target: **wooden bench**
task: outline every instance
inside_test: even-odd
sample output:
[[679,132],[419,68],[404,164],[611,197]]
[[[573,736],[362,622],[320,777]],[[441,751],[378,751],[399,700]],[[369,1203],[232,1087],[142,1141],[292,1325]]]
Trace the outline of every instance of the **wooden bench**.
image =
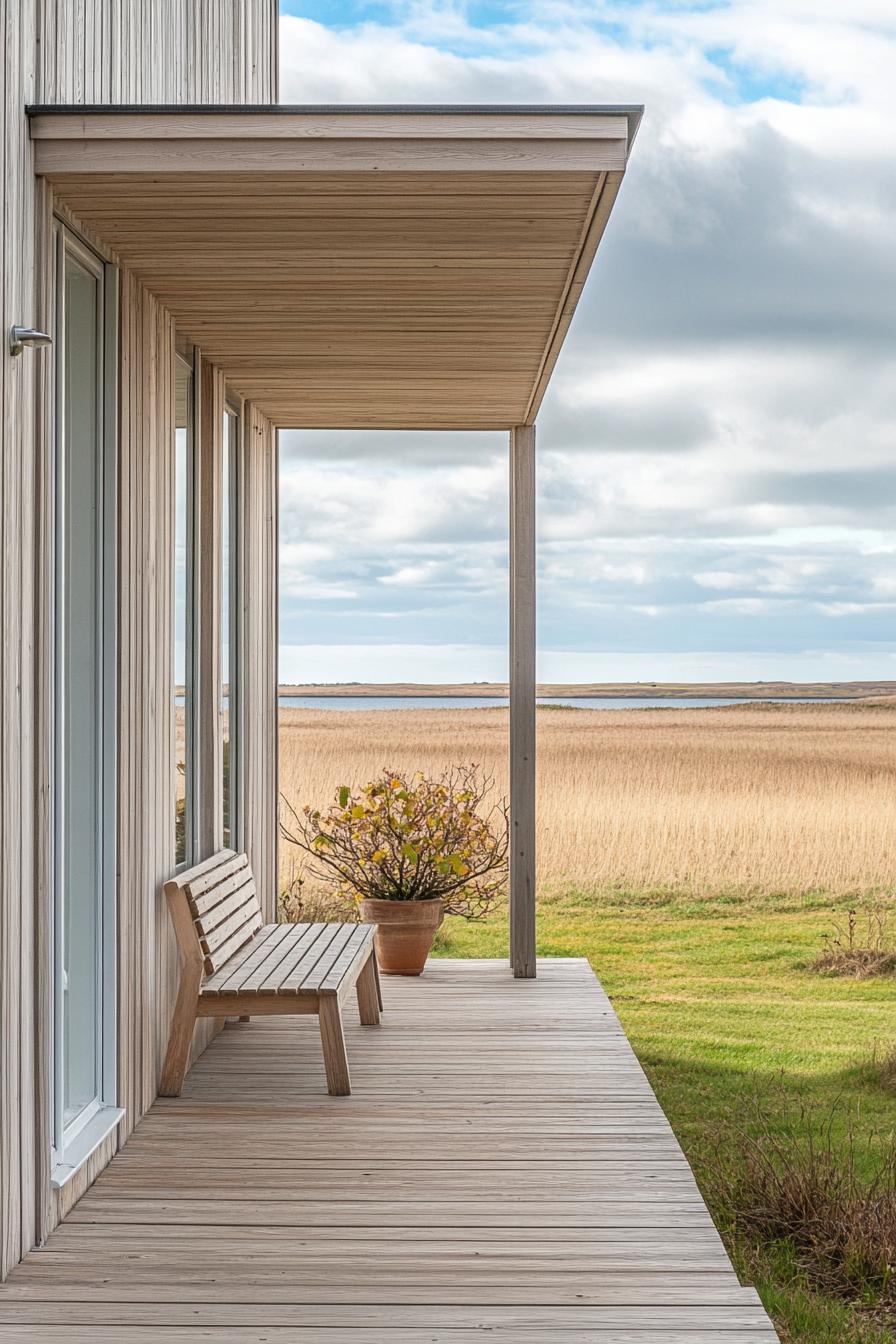
[[318,1014],[328,1088],[331,1095],[349,1095],[351,1090],[341,1011],[344,1000],[355,988],[362,1025],[378,1025],[382,1004],[373,939],[375,926],[342,923],[264,924],[248,856],[225,849],[166,883],[164,889],[177,938],[182,963],[181,978],[160,1086],[162,1096],[178,1096],[182,1089],[195,1022],[200,1017],[237,1017],[247,1021],[251,1015],[288,1014]]

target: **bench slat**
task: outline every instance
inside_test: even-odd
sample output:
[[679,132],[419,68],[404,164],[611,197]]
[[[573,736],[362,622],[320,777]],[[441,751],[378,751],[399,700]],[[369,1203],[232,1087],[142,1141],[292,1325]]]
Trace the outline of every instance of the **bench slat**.
[[275,933],[284,938],[290,926],[271,924],[264,925],[254,939],[236,952],[221,969],[204,980],[201,989],[201,993],[214,995],[220,992],[229,980],[242,974],[247,974],[254,959],[258,957]]
[[302,931],[297,938],[291,939],[270,959],[263,961],[239,988],[239,993],[274,993],[276,984],[289,968],[319,937],[323,936],[328,926],[320,923],[310,925],[298,926]]
[[357,931],[327,973],[320,985],[320,993],[337,992],[344,977],[372,941],[375,931],[373,926],[359,926]]
[[258,904],[253,884],[244,884],[201,917],[195,917],[194,921],[201,936],[210,933],[235,912],[248,904],[254,907]]
[[320,990],[328,978],[336,972],[337,983],[353,960],[363,942],[365,936],[358,926],[348,926],[348,936],[340,940],[341,946],[334,950],[334,955],[326,958],[316,966],[306,980],[303,989],[312,990]]
[[248,856],[224,850],[165,883],[165,892],[181,954],[182,974],[159,1086],[162,1096],[179,1096],[188,1063],[194,1024],[198,1017],[250,1016],[275,1013],[316,1013],[319,1017],[328,1091],[333,1095],[349,1095],[351,1088],[341,1011],[343,997],[355,989],[362,1026],[378,1024],[380,1006],[372,927],[346,924],[265,925]]
[[210,954],[220,947],[240,928],[251,925],[257,920],[255,927],[259,929],[262,925],[260,911],[254,896],[248,899],[244,897],[240,905],[218,924],[211,928],[198,926],[198,930],[201,944],[205,953]]
[[280,962],[308,926],[296,926],[282,925],[265,928],[255,941],[254,950],[249,960],[234,974],[230,976],[222,988],[222,992],[226,994],[252,992],[252,986],[259,974],[262,979],[266,971]]
[[217,869],[234,858],[239,857],[233,849],[223,849],[206,859],[201,861],[190,868],[179,872],[173,880],[182,888],[186,888],[205,874]]
[[185,875],[188,879],[181,884],[193,917],[207,976],[223,968],[228,959],[254,938],[263,924],[253,876],[247,855],[224,852],[217,863]]
[[[184,875],[185,880],[180,883],[193,901],[234,873],[249,866],[247,854],[235,854],[231,852],[229,856],[214,866],[201,865],[202,872],[198,868]],[[198,872],[198,876],[193,876],[193,872]]]
[[250,922],[243,922],[227,941],[205,957],[205,968],[207,974],[212,974],[223,967],[229,958],[254,936],[262,926],[262,918],[260,912],[256,912]]
[[263,987],[263,993],[279,993],[280,986],[296,974],[297,968],[301,966],[310,967],[325,953],[327,947],[334,937],[337,926],[325,923],[317,932],[315,937],[305,942],[301,947],[297,947],[291,956],[280,965],[274,975],[269,977]]
[[239,951],[215,974],[205,979],[202,986],[202,993],[214,994],[227,991],[231,981],[237,984],[253,970],[260,960],[270,955],[275,942],[286,938],[291,926],[271,924],[263,926],[252,942]]
[[[329,968],[351,936],[355,926],[351,925],[336,924],[327,926],[331,933],[324,946],[321,939],[316,942],[303,959],[293,967],[289,974],[277,987],[277,994],[316,993],[319,984],[325,973],[325,968]],[[319,974],[314,973],[320,968]]]
[[248,887],[254,895],[256,891],[253,875],[248,868],[244,867],[198,897],[188,896],[196,917],[207,921],[211,914],[233,894]]

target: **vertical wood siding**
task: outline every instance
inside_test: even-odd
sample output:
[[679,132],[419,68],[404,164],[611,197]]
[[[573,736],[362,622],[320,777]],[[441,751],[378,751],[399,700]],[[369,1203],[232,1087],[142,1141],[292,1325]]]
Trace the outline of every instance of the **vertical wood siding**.
[[0,641],[0,1273],[7,1271],[34,1237],[35,1096],[34,1083],[34,975],[36,758],[34,729],[36,660],[34,564],[37,520],[35,483],[37,443],[35,419],[38,371],[48,354],[32,351],[13,360],[8,353],[6,324],[36,322],[35,229],[36,196],[31,153],[22,107],[34,96],[33,45],[36,0],[0,0],[0,174],[3,186],[0,249],[2,256],[2,350],[0,354],[0,412],[2,416],[2,452],[0,458],[0,622],[4,637]]
[[277,0],[42,0],[40,7],[38,101],[42,103],[264,103],[277,100]]
[[120,310],[119,593],[119,901],[119,1058],[120,1102],[128,1111],[120,1129],[123,1140],[153,1099],[164,1014],[176,966],[161,899],[161,885],[170,874],[175,852],[172,613],[173,599],[174,419],[173,390],[174,328],[170,316],[128,272],[121,276]]
[[[33,1176],[36,1237],[47,1225],[51,1206],[50,1171],[46,1156],[49,1134],[46,1125],[51,1107],[52,1036],[50,1019],[52,918],[53,855],[50,840],[52,824],[54,668],[52,658],[54,631],[52,548],[55,523],[53,484],[55,445],[55,362],[50,351],[35,365],[36,397],[35,458],[35,514],[36,518],[34,562],[36,600],[34,621],[36,656],[34,687],[35,705],[35,756],[34,935],[30,949],[35,979],[34,1014],[34,1114],[35,1154]],[[54,240],[51,188],[41,179],[35,197],[36,296],[35,323],[43,331],[55,331]],[[31,1174],[23,1167],[23,1189],[27,1182],[31,1199]]]
[[240,629],[243,688],[243,760],[245,809],[244,840],[253,865],[265,919],[276,919],[278,778],[277,669],[277,434],[269,421],[249,402],[244,407],[243,495],[245,536]]
[[[4,330],[11,321],[53,330],[51,193],[35,176],[24,108],[34,102],[264,102],[276,100],[276,1],[265,0],[0,0],[0,138],[2,298],[0,508],[0,892],[0,1278],[41,1238],[95,1177],[153,1099],[178,973],[176,952],[159,888],[174,861],[172,671],[173,335],[170,315],[126,272],[120,279],[120,591],[119,1050],[120,1096],[128,1116],[60,1195],[50,1192],[48,1113],[50,948],[51,608],[53,409],[53,352],[33,350],[11,359]],[[247,841],[271,906],[275,868],[274,808],[276,797],[275,647],[258,648],[275,637],[276,564],[274,550],[275,434],[263,417],[252,412],[246,424],[254,449],[247,472],[253,511],[247,537],[246,631],[253,662],[247,677]],[[202,1024],[194,1048],[203,1049],[215,1027]]]

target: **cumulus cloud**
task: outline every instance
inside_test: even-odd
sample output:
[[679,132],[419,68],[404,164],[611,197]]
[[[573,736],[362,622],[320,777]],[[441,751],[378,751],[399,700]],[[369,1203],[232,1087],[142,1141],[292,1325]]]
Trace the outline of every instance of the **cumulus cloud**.
[[[301,0],[281,19],[282,99],[291,102],[645,102],[647,110],[628,174],[540,416],[540,642],[555,676],[633,675],[634,657],[644,679],[680,674],[688,658],[720,675],[776,675],[801,665],[807,676],[884,675],[891,657],[896,371],[891,332],[894,277],[892,129],[896,115],[896,13],[890,0],[686,0],[658,5],[562,0],[490,6],[487,12],[461,2],[328,6],[327,23],[301,16]],[[396,648],[396,624],[414,648],[456,645],[445,666],[481,648],[480,666],[491,665],[506,626],[506,446],[493,435],[282,434],[283,639],[294,646],[357,643]]]

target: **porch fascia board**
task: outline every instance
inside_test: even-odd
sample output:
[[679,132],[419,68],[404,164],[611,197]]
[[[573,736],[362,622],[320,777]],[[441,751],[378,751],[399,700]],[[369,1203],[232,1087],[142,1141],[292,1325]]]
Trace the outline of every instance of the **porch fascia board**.
[[184,334],[227,374],[229,385],[260,407],[278,426],[304,428],[506,429],[534,421],[623,176],[641,109],[618,107],[78,107],[29,108],[36,172],[49,180],[56,198],[162,301]]
[[207,115],[184,112],[82,112],[34,110],[30,122],[37,174],[121,172],[199,172],[426,171],[623,172],[627,160],[629,123],[626,115],[513,115],[509,116],[374,114],[347,117],[301,112],[246,116],[241,110]]

